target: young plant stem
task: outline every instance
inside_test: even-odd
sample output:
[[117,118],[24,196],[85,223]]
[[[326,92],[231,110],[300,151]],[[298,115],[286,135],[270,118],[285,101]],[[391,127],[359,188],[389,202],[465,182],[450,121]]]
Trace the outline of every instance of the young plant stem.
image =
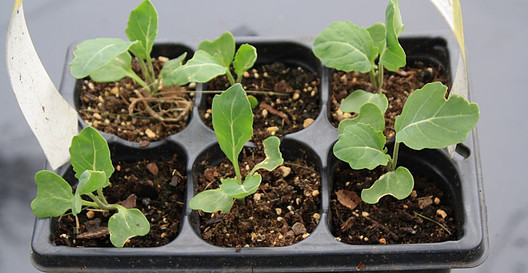
[[100,199],[104,204],[108,205],[108,203],[106,199],[103,194],[102,188],[101,188],[97,190],[97,194]]
[[129,77],[135,81],[148,91],[150,94],[151,92],[151,90],[149,85],[144,81],[136,74],[135,73],[131,73],[127,75]]
[[399,147],[400,143],[399,142],[395,142],[393,149],[393,153],[392,158],[389,163],[387,167],[389,171],[393,171],[396,169],[397,165],[399,151]]
[[241,79],[240,77],[236,82],[232,74],[229,70],[228,68],[227,71],[226,75],[229,81],[231,86],[238,82],[239,83],[239,81],[238,80],[242,81],[241,80]]
[[99,208],[107,210],[113,210],[117,209],[116,206],[117,205],[105,204],[104,204],[98,196],[96,196],[92,193],[88,193],[87,195],[94,201]]
[[[147,86],[154,81],[149,70],[149,69],[144,61],[138,58],[138,63],[141,69],[143,75],[146,81],[145,86]],[[150,91],[150,88],[146,88],[146,89]],[[137,78],[139,78],[138,76]]]
[[239,184],[242,184],[242,177],[239,166],[238,160],[235,159],[233,163],[233,166],[235,170],[236,179]]
[[98,207],[97,203],[89,201],[83,200],[82,201],[82,205],[88,207],[95,208],[99,208],[99,205]]

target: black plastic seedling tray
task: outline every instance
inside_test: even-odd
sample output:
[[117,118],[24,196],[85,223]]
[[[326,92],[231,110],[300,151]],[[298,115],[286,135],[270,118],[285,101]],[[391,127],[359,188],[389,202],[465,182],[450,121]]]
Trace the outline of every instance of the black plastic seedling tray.
[[[472,267],[479,263],[485,252],[485,223],[480,164],[476,134],[472,132],[468,140],[458,146],[456,155],[453,159],[443,150],[414,151],[401,148],[401,163],[415,172],[437,177],[440,184],[455,206],[458,229],[456,240],[438,243],[394,245],[349,245],[335,240],[330,231],[329,198],[332,186],[333,168],[337,162],[331,151],[338,135],[337,130],[329,123],[329,85],[331,70],[323,67],[311,52],[310,41],[288,40],[276,40],[257,37],[237,40],[251,43],[257,48],[260,62],[282,61],[303,66],[307,70],[319,73],[321,80],[320,92],[321,104],[320,114],[312,125],[307,128],[283,137],[281,148],[286,155],[294,157],[303,154],[297,151],[303,150],[320,172],[322,180],[320,218],[319,226],[303,241],[287,247],[260,247],[236,249],[213,246],[203,241],[198,233],[197,216],[189,207],[185,206],[179,234],[174,240],[165,246],[149,248],[77,248],[54,245],[51,240],[52,219],[36,219],[32,242],[32,256],[34,264],[40,270],[58,272],[120,271],[124,272],[139,271],[152,272],[175,271],[256,271],[296,272],[323,271],[356,271],[357,265],[364,265],[362,271],[398,271],[413,270],[442,272],[454,267]],[[220,157],[214,132],[205,126],[199,116],[198,109],[203,103],[204,95],[196,91],[193,112],[188,125],[184,130],[161,141],[154,142],[142,149],[138,143],[128,142],[111,135],[103,134],[110,144],[113,159],[129,159],[158,158],[178,153],[185,164],[187,173],[186,204],[194,194],[194,176],[200,169],[192,169],[208,150],[215,150]],[[441,65],[449,71],[450,59],[446,41],[440,38],[417,37],[400,39],[409,59],[421,59]],[[68,65],[73,55],[69,51],[62,82],[61,91],[71,105],[78,106],[78,83],[70,74]],[[155,51],[169,57],[176,57],[184,51],[196,48],[195,44],[167,44],[157,44]],[[69,169],[68,164],[58,170],[61,175]],[[197,84],[197,91],[202,90],[203,85]],[[80,121],[80,126],[85,127],[85,123]]]

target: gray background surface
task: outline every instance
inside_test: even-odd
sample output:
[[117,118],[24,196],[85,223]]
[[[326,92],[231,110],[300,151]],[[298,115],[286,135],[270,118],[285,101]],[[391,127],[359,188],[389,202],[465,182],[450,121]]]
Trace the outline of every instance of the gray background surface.
[[[528,41],[525,28],[528,23],[528,0],[487,1],[462,0],[470,81],[474,100],[480,104],[481,118],[478,125],[486,199],[488,208],[490,245],[489,258],[479,267],[472,269],[457,269],[452,272],[528,272],[528,236],[525,232],[528,228],[528,184],[523,173],[526,163],[528,122],[524,119],[528,108],[526,89],[522,84],[528,59],[525,48]],[[158,40],[212,39],[226,30],[250,29],[263,36],[297,37],[301,36],[314,37],[331,22],[337,20],[350,20],[364,26],[383,20],[386,1],[282,1],[184,1],[154,0],[160,23]],[[29,205],[36,193],[33,174],[44,167],[45,158],[36,140],[26,123],[12,93],[5,66],[5,38],[14,1],[2,0],[0,6],[0,128],[0,259],[0,272],[34,272],[30,259],[30,240],[34,220]],[[82,1],[60,0],[26,0],[24,4],[28,26],[36,48],[54,83],[59,87],[66,49],[75,42],[97,37],[126,37],[124,32],[129,12],[139,4],[141,0],[102,0]],[[429,1],[400,0],[400,4],[405,27],[404,34],[425,33],[429,30],[447,30],[447,25]]]

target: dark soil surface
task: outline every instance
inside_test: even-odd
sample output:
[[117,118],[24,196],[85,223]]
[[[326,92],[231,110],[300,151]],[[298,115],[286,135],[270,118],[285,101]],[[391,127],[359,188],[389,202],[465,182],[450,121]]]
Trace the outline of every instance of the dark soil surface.
[[[253,110],[254,114],[254,130],[253,141],[260,142],[271,135],[282,136],[286,134],[295,132],[307,127],[315,120],[320,112],[320,77],[315,73],[309,71],[301,67],[287,65],[283,63],[275,63],[256,66],[245,74],[242,80],[243,88],[251,95],[255,96],[259,100],[259,105]],[[206,125],[212,129],[212,121],[211,110],[212,100],[214,95],[208,93],[205,109],[202,109],[200,114]],[[214,79],[207,84],[207,90],[225,90],[230,86],[227,77],[223,76]],[[257,93],[253,93],[250,91],[270,91],[281,94],[273,95],[268,95]]]
[[[111,185],[103,190],[109,203],[115,203],[123,201],[133,194],[137,197],[135,207],[142,211],[150,223],[150,232],[145,236],[131,238],[124,247],[154,247],[164,245],[175,239],[179,231],[184,201],[184,192],[186,180],[186,175],[176,156],[171,159],[150,162],[146,160],[130,163],[120,163],[115,166],[116,170],[110,180]],[[76,224],[74,216],[69,214],[56,219],[55,244],[82,247],[111,247],[107,226],[108,220],[112,212],[104,211],[84,210],[78,215],[79,221],[79,233],[75,234]]]
[[[137,101],[132,107],[133,102],[139,98],[137,92],[141,92],[143,97],[151,96],[142,87],[130,78],[124,78],[118,82],[108,83],[96,83],[88,79],[81,80],[81,84],[79,114],[89,125],[101,131],[118,136],[123,139],[134,142],[150,142],[163,139],[184,129],[187,125],[193,103],[192,94],[186,91],[193,90],[195,86],[185,87],[165,87],[156,95],[150,98],[148,103],[152,110],[158,113],[164,120],[155,118],[145,110],[144,102]],[[163,64],[162,57],[154,60],[154,68],[158,74]],[[138,75],[142,75],[135,60],[132,67]],[[172,109],[181,109],[176,112]]]
[[[383,173],[383,169],[379,168],[372,170],[352,170],[345,164],[339,164],[334,170],[334,185],[331,191],[331,232],[338,240],[350,244],[399,244],[439,242],[457,239],[455,212],[449,200],[434,182],[424,177],[414,175],[415,183],[414,190],[408,198],[401,200],[388,196],[383,197],[378,204],[372,205],[361,202],[360,197],[362,189],[370,187]],[[349,208],[357,204],[355,208]],[[443,229],[440,224],[449,231]]]
[[[320,176],[312,164],[301,159],[290,162],[286,161],[283,165],[272,172],[258,171],[262,176],[262,182],[258,191],[245,199],[246,204],[242,205],[239,201],[235,202],[230,212],[226,214],[212,214],[200,212],[200,223],[201,237],[206,241],[217,246],[228,247],[267,247],[291,245],[302,240],[310,235],[319,223],[321,212]],[[217,166],[208,166],[208,162],[201,162],[205,171],[199,173],[197,191],[219,188],[220,178],[235,176],[232,165],[227,159]],[[246,149],[243,153],[241,165],[242,176],[257,163],[263,160],[264,156],[258,151],[254,155],[251,150]]]
[[[406,99],[414,90],[419,89],[429,82],[439,81],[446,85],[450,83],[450,77],[446,70],[438,66],[428,65],[420,61],[415,61],[395,72],[385,71],[382,92],[386,95],[389,102],[388,108],[385,114],[386,126],[384,133],[388,140],[394,136],[394,123],[395,119],[401,112]],[[371,92],[376,92],[371,83],[368,73],[348,72],[335,71],[331,79],[331,114],[330,119],[332,123],[336,128],[341,120],[355,116],[338,110],[340,103],[351,93],[356,90],[360,89]]]

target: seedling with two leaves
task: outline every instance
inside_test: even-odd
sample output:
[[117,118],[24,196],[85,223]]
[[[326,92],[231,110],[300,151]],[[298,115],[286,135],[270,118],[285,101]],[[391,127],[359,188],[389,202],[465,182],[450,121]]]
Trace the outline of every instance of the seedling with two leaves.
[[72,139],[70,150],[71,157],[70,162],[75,173],[78,183],[74,192],[69,183],[60,176],[53,172],[45,170],[37,172],[35,179],[38,189],[36,198],[32,201],[31,206],[33,213],[38,217],[58,217],[69,211],[76,216],[84,209],[89,208],[112,211],[118,211],[109,218],[108,227],[111,243],[117,247],[123,247],[127,240],[132,237],[146,235],[150,230],[150,224],[141,211],[135,208],[127,208],[118,204],[108,204],[102,190],[109,185],[109,179],[114,171],[107,142],[94,128],[87,127]]
[[371,187],[362,191],[361,197],[364,202],[371,204],[377,203],[383,196],[391,195],[400,200],[409,196],[414,186],[414,179],[407,167],[397,166],[399,147],[402,143],[413,150],[430,149],[441,149],[464,141],[479,118],[479,109],[477,104],[469,102],[462,97],[453,94],[445,99],[447,87],[438,82],[427,84],[422,88],[415,91],[408,97],[401,114],[395,120],[395,140],[392,157],[387,152],[385,146],[386,138],[383,134],[385,123],[382,110],[375,103],[367,102],[361,106],[358,116],[352,119],[344,120],[338,126],[339,138],[333,148],[334,155],[339,159],[348,163],[352,169],[367,169],[371,170],[379,166],[387,166],[387,172],[374,182]]
[[367,28],[360,27],[349,21],[342,21],[331,23],[313,42],[313,53],[328,67],[347,72],[354,71],[364,73],[369,73],[371,82],[378,93],[372,93],[361,90],[354,90],[341,104],[342,111],[359,113],[360,106],[367,102],[373,102],[385,111],[387,107],[385,96],[382,91],[384,69],[395,71],[406,65],[406,55],[398,40],[399,35],[403,32],[404,26],[402,22],[398,1],[391,0],[386,8],[385,23],[377,23]]
[[[252,68],[257,58],[257,53],[256,48],[248,44],[242,44],[236,51],[235,41],[233,35],[229,32],[224,32],[220,37],[212,41],[205,40],[200,43],[197,50],[192,58],[184,65],[179,67],[174,70],[167,70],[165,73],[166,82],[169,84],[180,84],[188,82],[206,82],[220,75],[226,75],[231,85],[241,82],[243,73],[249,69]],[[236,81],[231,72],[231,66],[237,77]]]
[[239,165],[239,155],[245,145],[250,139],[253,133],[253,116],[250,103],[245,92],[240,84],[236,83],[228,89],[220,94],[214,96],[212,107],[212,116],[214,129],[219,145],[221,149],[233,165],[237,177],[221,179],[221,184],[219,188],[215,189],[209,189],[195,195],[190,201],[189,205],[192,209],[212,213],[219,211],[223,213],[229,212],[233,204],[234,198],[245,204],[244,198],[258,191],[262,178],[256,171],[262,169],[271,171],[283,163],[283,159],[280,150],[280,140],[274,136],[268,138],[263,141],[264,150],[266,157],[263,161],[255,165],[244,178],[241,173]]

